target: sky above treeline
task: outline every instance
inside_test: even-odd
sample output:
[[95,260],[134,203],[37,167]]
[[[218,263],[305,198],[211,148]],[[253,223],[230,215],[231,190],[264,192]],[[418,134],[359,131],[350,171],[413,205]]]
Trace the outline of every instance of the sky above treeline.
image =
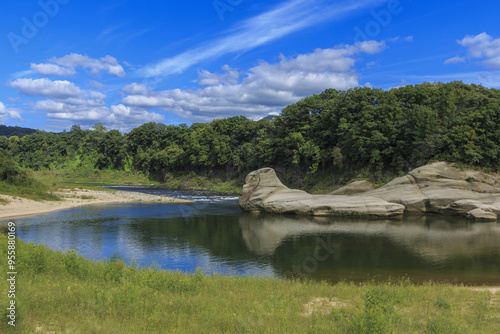
[[500,89],[500,5],[499,1],[359,0],[265,0],[138,1],[134,0],[49,0],[31,1],[2,1],[0,14],[1,26],[0,79],[0,124],[27,127],[56,132],[70,129],[74,123],[86,129],[101,121],[107,128],[126,132],[144,123],[153,121],[177,125],[181,123],[208,122],[213,119],[242,115],[255,120],[281,111],[283,107],[329,88],[344,90],[361,86],[386,89],[425,82],[447,82],[456,80]]

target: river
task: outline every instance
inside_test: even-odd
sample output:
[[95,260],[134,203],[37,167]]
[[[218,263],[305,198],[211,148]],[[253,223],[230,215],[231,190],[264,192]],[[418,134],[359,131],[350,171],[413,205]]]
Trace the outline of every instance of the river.
[[54,212],[27,218],[13,219],[17,224],[19,238],[28,242],[40,243],[56,250],[76,249],[79,253],[93,260],[107,260],[116,252],[128,265],[134,261],[137,265],[193,273],[198,267],[206,274],[268,276],[283,278],[302,277],[333,282],[344,281],[360,282],[405,277],[418,284],[429,280],[456,284],[477,285],[500,285],[500,225],[496,223],[473,223],[460,218],[436,216],[415,216],[397,220],[375,220],[303,217],[275,215],[258,215],[240,212],[237,197],[203,192],[189,192],[147,187],[116,187],[121,190],[136,191],[195,200],[195,204],[121,204],[84,207]]

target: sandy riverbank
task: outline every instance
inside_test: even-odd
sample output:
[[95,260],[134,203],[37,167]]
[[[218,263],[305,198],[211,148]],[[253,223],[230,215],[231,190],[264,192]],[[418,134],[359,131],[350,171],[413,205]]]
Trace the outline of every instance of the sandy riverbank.
[[5,205],[0,205],[0,220],[10,219],[16,217],[33,215],[88,205],[94,205],[124,203],[170,203],[174,204],[191,203],[193,201],[179,199],[165,196],[159,196],[136,192],[116,191],[111,192],[107,191],[99,191],[74,188],[55,193],[64,200],[60,201],[44,201],[40,202],[27,199],[0,194],[0,197],[8,201]]
[[467,287],[470,289],[478,291],[488,291],[494,294],[500,292],[500,286],[483,286],[479,287]]

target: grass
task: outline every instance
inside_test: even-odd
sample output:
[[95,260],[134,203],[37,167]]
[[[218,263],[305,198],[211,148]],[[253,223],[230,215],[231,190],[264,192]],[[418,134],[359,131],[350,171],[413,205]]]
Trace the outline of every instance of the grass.
[[62,184],[69,184],[73,185],[78,184],[82,186],[103,185],[160,185],[160,183],[149,180],[147,176],[139,172],[114,171],[108,170],[102,170],[80,169],[76,170],[72,169],[61,169],[63,170],[39,171],[32,172],[36,179],[46,182]]
[[51,192],[57,190],[56,188],[38,180],[32,178],[27,185],[11,183],[4,181],[0,181],[0,194],[13,196],[16,197],[20,197],[34,200],[39,201],[47,200],[48,201],[57,201],[62,199],[55,195]]
[[[325,283],[305,281],[285,281],[272,278],[263,279],[248,277],[207,276],[200,272],[191,275],[148,268],[137,269],[134,265],[126,266],[115,254],[107,261],[93,262],[71,251],[65,253],[53,251],[42,245],[28,244],[16,239],[16,269],[18,273],[16,284],[16,328],[7,325],[6,308],[9,302],[7,281],[2,279],[0,301],[4,315],[0,324],[0,332],[32,333],[36,332],[73,333],[333,333],[497,333],[500,326],[500,295],[446,285],[430,284],[416,286],[404,280],[376,284],[370,283],[360,285],[341,283],[333,286]],[[7,237],[0,234],[0,258],[7,259]],[[1,272],[7,273],[7,260],[1,260],[0,267]]]
[[173,189],[194,190],[206,190],[223,193],[241,194],[244,182],[244,178],[238,179],[228,179],[220,176],[210,175],[201,175],[193,173],[186,174],[176,173],[174,174],[170,174],[165,178],[165,182],[163,185]]
[[165,182],[161,183],[150,179],[144,174],[140,172],[112,171],[108,170],[76,170],[67,169],[63,170],[43,171],[34,171],[33,174],[36,179],[49,183],[53,183],[60,188],[72,188],[76,187],[94,190],[103,190],[103,188],[96,188],[95,185],[105,185],[109,186],[116,185],[137,185],[160,186],[167,187],[172,189],[193,190],[206,190],[225,193],[241,194],[241,190],[244,180],[227,179],[210,175],[198,175],[194,173],[175,173],[175,175],[169,174],[165,177]]

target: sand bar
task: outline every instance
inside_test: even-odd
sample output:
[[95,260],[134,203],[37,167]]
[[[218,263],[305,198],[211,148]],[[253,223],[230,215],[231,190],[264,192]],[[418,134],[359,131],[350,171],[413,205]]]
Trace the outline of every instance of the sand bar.
[[4,205],[0,205],[0,220],[4,220],[16,217],[35,215],[60,210],[68,209],[82,206],[123,203],[169,203],[173,204],[194,203],[191,201],[164,196],[152,195],[138,192],[116,191],[103,191],[89,190],[74,188],[54,193],[63,199],[62,201],[36,201],[23,198],[0,194],[0,198],[6,199],[8,203]]

